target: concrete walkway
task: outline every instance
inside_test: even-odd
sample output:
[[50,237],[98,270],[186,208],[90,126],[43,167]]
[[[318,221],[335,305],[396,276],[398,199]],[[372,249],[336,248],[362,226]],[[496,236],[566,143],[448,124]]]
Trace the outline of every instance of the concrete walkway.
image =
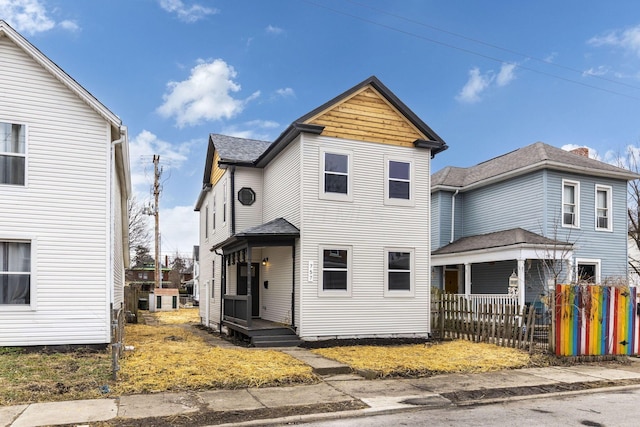
[[[599,390],[609,387],[623,387],[640,386],[640,361],[632,358],[629,364],[610,363],[524,369],[475,374],[451,374],[415,379],[368,380],[351,372],[346,366],[313,354],[306,350],[297,348],[282,350],[310,365],[324,380],[318,384],[280,387],[176,393],[164,393],[124,396],[117,398],[32,404],[0,407],[0,426],[25,427],[71,424],[112,423],[136,421],[136,425],[145,425],[146,418],[190,416],[196,421],[198,415],[208,415],[207,424],[216,424],[216,414],[220,414],[220,421],[243,425],[298,422],[308,420],[367,415],[373,413],[406,410],[412,408],[459,406],[526,397],[547,396],[551,393],[572,393]],[[296,415],[269,421],[262,419],[272,408],[288,408],[285,413],[296,413],[295,407],[307,407],[305,415]],[[149,425],[171,425],[170,420],[164,424],[148,419]],[[334,412],[336,408],[347,408],[346,412]],[[229,419],[228,413],[236,417]]]

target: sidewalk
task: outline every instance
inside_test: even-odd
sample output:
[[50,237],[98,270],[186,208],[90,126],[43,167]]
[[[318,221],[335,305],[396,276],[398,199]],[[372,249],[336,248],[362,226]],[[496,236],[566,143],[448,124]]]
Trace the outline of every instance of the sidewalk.
[[298,421],[356,416],[415,408],[459,406],[562,393],[582,392],[610,387],[640,386],[640,361],[632,358],[629,364],[606,363],[558,367],[532,368],[475,374],[451,374],[415,379],[368,380],[351,372],[346,366],[313,354],[306,350],[297,348],[282,350],[312,366],[323,379],[319,384],[284,387],[258,388],[122,396],[118,398],[30,404],[0,407],[0,426],[25,427],[56,425],[90,425],[97,422],[101,425],[128,426],[217,425],[221,424],[246,425],[283,424]]

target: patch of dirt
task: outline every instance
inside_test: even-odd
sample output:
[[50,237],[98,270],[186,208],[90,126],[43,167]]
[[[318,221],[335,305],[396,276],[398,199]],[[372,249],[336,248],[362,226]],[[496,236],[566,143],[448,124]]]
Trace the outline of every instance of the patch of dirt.
[[467,391],[459,391],[447,393],[442,393],[441,396],[446,398],[456,404],[468,402],[477,402],[508,398],[520,396],[527,396],[572,391],[579,391],[617,386],[635,385],[640,383],[640,379],[626,379],[613,381],[607,380],[587,382],[569,383],[561,383],[536,386],[509,387],[503,388],[473,390]]
[[159,417],[140,419],[116,419],[96,424],[94,426],[103,427],[145,427],[149,426],[160,427],[187,426],[195,427],[208,425],[231,424],[255,420],[264,420],[290,416],[332,412],[339,412],[366,408],[368,406],[357,400],[343,402],[298,406],[292,406],[276,408],[268,408],[246,411],[203,411],[195,413],[177,415],[168,417]]

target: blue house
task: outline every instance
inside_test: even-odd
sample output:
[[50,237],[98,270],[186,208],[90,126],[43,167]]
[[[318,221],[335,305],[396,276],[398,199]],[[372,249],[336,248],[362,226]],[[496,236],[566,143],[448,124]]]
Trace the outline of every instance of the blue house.
[[557,282],[577,282],[602,283],[627,278],[627,182],[640,176],[627,170],[589,158],[586,148],[570,152],[538,142],[468,168],[446,167],[431,176],[431,215],[432,285],[449,293],[464,294],[477,301],[496,302],[509,297],[516,297],[520,305],[534,302],[547,293],[548,285]]

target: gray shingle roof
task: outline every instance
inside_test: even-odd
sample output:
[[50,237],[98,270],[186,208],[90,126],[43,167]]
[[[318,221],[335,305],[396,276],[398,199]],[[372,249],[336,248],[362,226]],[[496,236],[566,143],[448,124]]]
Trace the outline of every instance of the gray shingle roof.
[[569,243],[548,238],[521,228],[515,228],[508,230],[500,231],[486,234],[464,237],[455,241],[432,252],[432,255],[439,255],[473,251],[482,249],[502,247],[520,244],[539,245],[572,245]]
[[271,144],[271,142],[258,140],[241,138],[217,134],[210,134],[210,137],[220,157],[220,161],[243,162],[254,162]]
[[299,236],[299,229],[283,218],[278,218],[263,224],[248,228],[236,234],[236,237],[248,237],[271,236],[280,236],[284,235],[295,236]]
[[443,186],[456,187],[464,187],[504,175],[521,171],[525,172],[536,166],[567,170],[564,166],[574,171],[581,171],[587,174],[609,174],[624,179],[635,179],[639,176],[627,170],[593,159],[560,149],[541,142],[535,143],[467,168],[451,167],[445,167],[431,176],[431,187]]

